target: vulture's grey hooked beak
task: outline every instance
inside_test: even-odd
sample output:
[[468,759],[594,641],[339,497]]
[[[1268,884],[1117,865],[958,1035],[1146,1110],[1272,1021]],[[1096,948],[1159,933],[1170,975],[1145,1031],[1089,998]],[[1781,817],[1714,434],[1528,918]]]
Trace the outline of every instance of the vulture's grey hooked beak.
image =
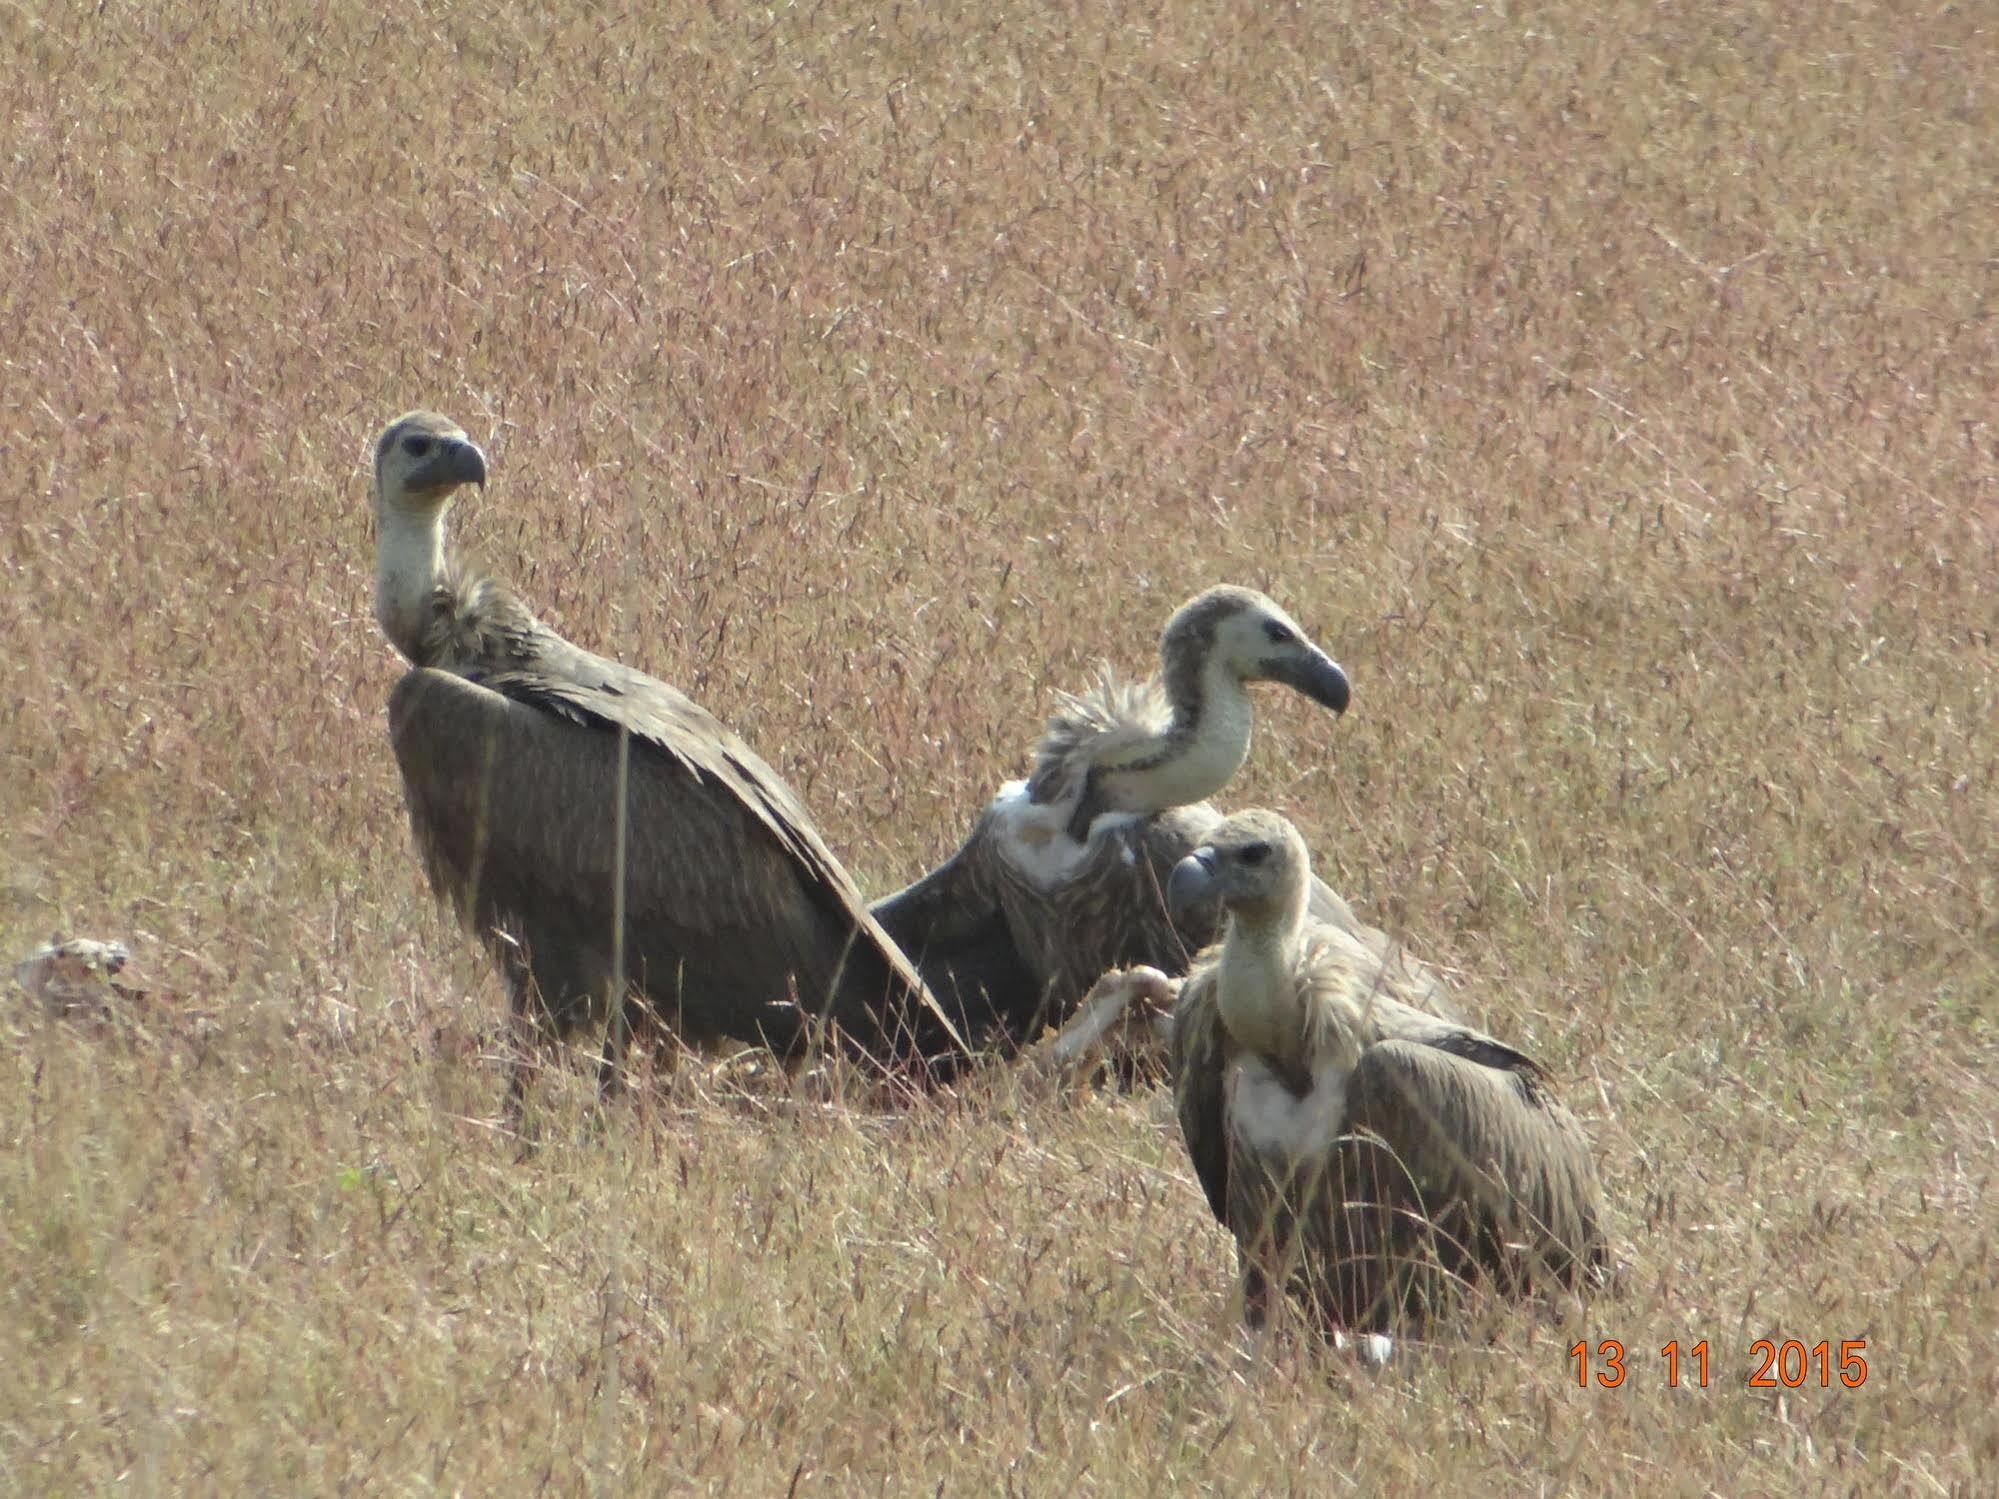
[[1350,683],[1342,668],[1321,650],[1308,648],[1267,663],[1266,671],[1269,679],[1288,686],[1337,714],[1343,714],[1350,702]]
[[1203,847],[1186,856],[1175,865],[1168,879],[1166,894],[1169,914],[1178,920],[1207,897],[1215,875],[1215,855],[1212,848]]
[[487,469],[485,456],[479,447],[468,440],[447,439],[440,442],[433,464],[439,470],[439,483],[474,484],[483,489],[487,479]]

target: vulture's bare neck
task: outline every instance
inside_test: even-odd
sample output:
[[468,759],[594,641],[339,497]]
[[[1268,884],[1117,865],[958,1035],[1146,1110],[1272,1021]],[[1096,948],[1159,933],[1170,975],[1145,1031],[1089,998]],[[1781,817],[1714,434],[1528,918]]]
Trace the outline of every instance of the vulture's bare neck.
[[1238,1047],[1258,1054],[1282,1072],[1308,1072],[1318,1059],[1307,1054],[1312,1040],[1307,986],[1302,982],[1299,967],[1304,935],[1305,910],[1301,900],[1295,909],[1257,919],[1233,913],[1228,920],[1218,971],[1218,1009],[1223,1026]]
[[1253,705],[1244,684],[1218,653],[1211,651],[1166,663],[1161,682],[1172,713],[1163,731],[1123,748],[1114,758],[1097,763],[1097,780],[1105,805],[1112,810],[1148,814],[1205,800],[1226,785],[1248,756],[1253,728]]
[[421,515],[378,504],[375,591],[375,617],[388,638],[415,666],[427,665],[427,622],[431,616],[437,592],[447,581],[448,566],[441,509]]

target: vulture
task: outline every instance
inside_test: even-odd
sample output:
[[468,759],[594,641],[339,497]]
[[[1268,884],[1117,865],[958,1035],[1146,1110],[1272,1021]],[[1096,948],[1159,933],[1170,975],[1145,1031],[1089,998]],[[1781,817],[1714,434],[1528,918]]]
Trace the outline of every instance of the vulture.
[[[611,1023],[599,1081],[614,1091],[630,1026],[654,1018],[691,1043],[733,1038],[796,1056],[831,1026],[849,1044],[901,1072],[949,1062],[964,1046],[916,971],[875,920],[795,793],[744,741],[674,687],[572,644],[540,621],[506,584],[465,569],[445,547],[444,517],[458,489],[487,479],[485,454],[446,417],[418,410],[392,421],[375,442],[376,620],[410,666],[389,701],[390,734],[416,842],[434,892],[457,911],[499,964],[524,1041],[556,1040],[587,1024]],[[537,1046],[525,1046],[508,1091],[516,1115]]]
[[[1045,1025],[1063,1025],[1093,982],[1106,971],[1140,963],[1176,975],[1218,932],[1221,908],[1212,902],[1169,914],[1163,890],[1171,871],[1221,819],[1203,799],[1221,789],[1248,756],[1254,716],[1248,683],[1282,683],[1339,715],[1351,692],[1346,674],[1273,599],[1245,587],[1221,586],[1202,592],[1171,615],[1161,639],[1159,676],[1144,684],[1123,683],[1106,671],[1086,694],[1063,697],[1043,734],[1030,778],[1003,786],[956,853],[930,873],[874,906],[874,913],[969,1032],[982,1043],[1013,1051],[1032,1041]],[[1442,987],[1428,971],[1392,952],[1388,937],[1360,922],[1340,895],[1315,881],[1311,905],[1316,919],[1341,927],[1397,965],[1431,1002],[1442,1002]]]
[[1382,1346],[1393,1329],[1424,1326],[1476,1283],[1505,1294],[1599,1279],[1605,1258],[1600,1183],[1579,1124],[1551,1094],[1544,1070],[1510,1045],[1414,1008],[1348,933],[1311,916],[1309,857],[1299,832],[1279,814],[1258,810],[1232,815],[1171,872],[1167,894],[1173,904],[1219,899],[1227,914],[1224,938],[1195,959],[1174,1003],[1171,1051],[1176,1111],[1186,1146],[1212,1211],[1237,1239],[1247,1325],[1265,1327],[1273,1295],[1297,1295],[1312,1323],[1337,1340],[1352,1332]]

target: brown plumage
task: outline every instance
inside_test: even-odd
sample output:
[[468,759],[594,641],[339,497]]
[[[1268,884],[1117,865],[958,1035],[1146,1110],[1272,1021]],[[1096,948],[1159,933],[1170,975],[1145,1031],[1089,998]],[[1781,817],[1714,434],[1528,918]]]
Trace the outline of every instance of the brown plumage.
[[[412,666],[391,696],[390,727],[415,837],[434,890],[455,907],[498,961],[523,1024],[559,1036],[611,1016],[610,999],[623,978],[626,1023],[650,1013],[690,1042],[734,1037],[792,1056],[808,1044],[820,1019],[878,1060],[919,1067],[963,1049],[910,963],[866,911],[858,891],[791,788],[736,735],[672,686],[575,646],[541,623],[506,585],[465,572],[445,550],[442,518],[457,488],[486,480],[485,455],[447,418],[417,411],[392,422],[376,442],[377,620]],[[613,1025],[602,1076],[612,1085],[628,1023]],[[511,1096],[517,1106],[526,1073],[518,1070]]]
[[[1030,778],[1004,786],[956,853],[928,875],[874,906],[875,914],[971,1028],[1007,1050],[1032,1040],[1044,1024],[1062,1024],[1098,977],[1109,969],[1142,963],[1176,975],[1219,932],[1220,906],[1212,901],[1170,914],[1162,894],[1171,870],[1219,823],[1221,814],[1203,799],[1223,787],[1247,757],[1253,724],[1252,681],[1282,682],[1338,714],[1350,697],[1345,674],[1275,602],[1251,589],[1211,588],[1176,610],[1161,636],[1161,674],[1143,685],[1123,683],[1106,672],[1087,693],[1063,697],[1040,740]],[[1359,919],[1335,891],[1315,880],[1311,903],[1316,920],[1347,930],[1400,972],[1425,1003],[1442,1007],[1445,995],[1436,977]]]
[[1172,874],[1174,901],[1220,899],[1229,914],[1224,940],[1198,957],[1180,989],[1173,1021],[1172,1069],[1182,1135],[1213,1211],[1238,1241],[1248,1321],[1261,1326],[1271,1296],[1291,1289],[1326,1329],[1381,1332],[1433,1318],[1475,1281],[1512,1294],[1536,1285],[1576,1285],[1602,1266],[1601,1189],[1581,1128],[1549,1091],[1546,1074],[1524,1054],[1488,1036],[1422,1012],[1344,931],[1313,922],[1308,912],[1309,857],[1295,827],[1274,813],[1253,810],[1227,819]]

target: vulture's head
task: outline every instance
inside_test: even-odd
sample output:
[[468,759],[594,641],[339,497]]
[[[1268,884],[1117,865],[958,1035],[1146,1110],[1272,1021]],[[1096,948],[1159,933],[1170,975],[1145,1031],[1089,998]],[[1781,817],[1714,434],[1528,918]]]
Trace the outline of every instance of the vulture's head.
[[1220,586],[1207,590],[1181,606],[1168,621],[1160,649],[1169,679],[1192,663],[1216,664],[1238,682],[1269,681],[1285,684],[1337,714],[1345,712],[1350,696],[1350,685],[1342,668],[1310,639],[1294,619],[1265,594],[1242,587]]
[[1258,927],[1292,922],[1304,913],[1309,898],[1310,854],[1300,833],[1286,818],[1272,811],[1257,809],[1233,814],[1216,827],[1203,845],[1177,863],[1166,887],[1169,907],[1175,915],[1216,899],[1231,916]]
[[469,483],[483,486],[488,473],[484,454],[455,423],[435,412],[413,411],[398,418],[383,431],[375,444],[374,461],[376,505],[381,514],[418,519],[434,517],[447,505],[458,488]]

